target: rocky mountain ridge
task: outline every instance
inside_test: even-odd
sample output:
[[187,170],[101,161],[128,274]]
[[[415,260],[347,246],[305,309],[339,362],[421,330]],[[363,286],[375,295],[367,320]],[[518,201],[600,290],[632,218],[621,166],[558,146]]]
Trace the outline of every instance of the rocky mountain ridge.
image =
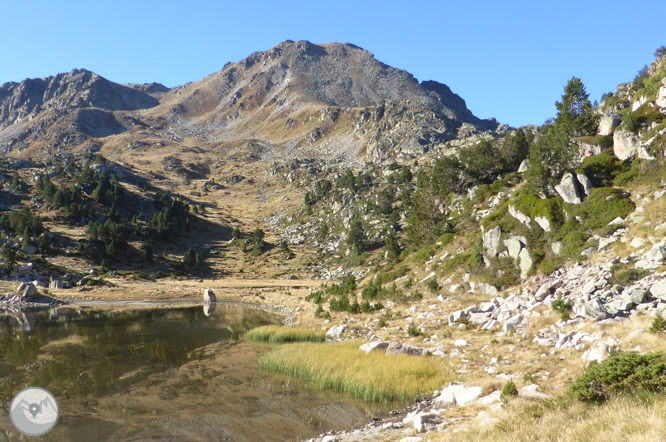
[[445,85],[434,81],[419,82],[410,74],[377,61],[372,54],[354,45],[333,43],[317,45],[304,41],[285,41],[267,51],[254,53],[240,62],[227,64],[224,69],[201,80],[171,89],[158,84],[122,85],[114,83],[86,70],[77,70],[52,77],[5,84],[0,87],[0,148],[7,154],[18,154],[29,149],[30,154],[119,148],[148,135],[143,129],[159,126],[169,134],[148,132],[170,142],[197,144],[206,150],[253,143],[269,159],[316,157],[330,161],[382,161],[400,156],[407,159],[448,142],[483,132],[492,137],[508,129],[494,120],[480,120],[468,110],[463,100]]

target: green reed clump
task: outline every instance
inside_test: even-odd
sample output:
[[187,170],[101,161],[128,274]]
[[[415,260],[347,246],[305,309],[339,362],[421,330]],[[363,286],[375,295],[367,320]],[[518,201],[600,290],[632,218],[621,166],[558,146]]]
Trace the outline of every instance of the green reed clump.
[[278,326],[261,326],[247,332],[246,336],[249,341],[260,342],[277,343],[302,342],[306,341],[313,342],[321,342],[325,341],[325,333],[314,331],[309,329],[301,328]]
[[260,368],[278,372],[309,380],[315,388],[343,391],[368,401],[413,401],[431,394],[433,390],[442,388],[451,379],[443,361],[438,359],[403,355],[387,355],[381,352],[364,353],[358,349],[362,343],[357,340],[323,344],[301,343],[281,346],[261,358],[258,363]]

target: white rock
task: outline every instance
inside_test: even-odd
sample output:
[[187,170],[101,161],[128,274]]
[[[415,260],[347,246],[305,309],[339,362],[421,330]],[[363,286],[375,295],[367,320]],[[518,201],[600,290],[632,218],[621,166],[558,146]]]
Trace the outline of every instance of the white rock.
[[579,184],[574,175],[570,173],[566,173],[562,178],[560,184],[556,185],[555,189],[562,198],[566,203],[574,204],[578,204],[582,203],[583,194]]
[[203,298],[205,302],[216,302],[216,297],[212,290],[209,288],[207,288],[204,292]]
[[666,298],[666,280],[662,279],[653,284],[650,288],[650,292],[654,297],[663,299]]
[[521,276],[524,280],[526,278],[533,264],[533,261],[527,249],[523,248],[519,254],[519,267],[521,271]]
[[545,394],[538,391],[538,385],[532,384],[518,389],[519,396],[524,397],[530,398],[547,399],[550,397]]
[[608,223],[610,224],[607,225],[622,225],[625,221],[624,219],[620,217],[616,217],[615,219]]
[[385,350],[388,348],[389,344],[388,342],[378,341],[368,343],[364,344],[359,347],[364,353],[371,353],[372,351],[379,350]]
[[470,345],[467,341],[460,339],[453,341],[454,346],[459,347],[463,347],[470,346]]
[[613,130],[621,124],[621,115],[614,113],[610,114],[602,115],[599,124],[598,130],[598,134],[603,136],[607,136],[612,134]]
[[347,325],[337,325],[332,327],[326,332],[326,336],[329,338],[334,339],[340,339],[342,336],[349,328]]
[[499,250],[501,234],[502,232],[500,227],[496,226],[495,228],[483,233],[482,237],[483,245],[484,249],[486,249],[488,256],[493,257],[497,256]]
[[511,329],[515,329],[521,324],[523,320],[523,316],[520,314],[516,314],[507,320],[503,325],[503,330],[505,333],[510,331]]
[[490,394],[479,399],[478,400],[477,402],[482,405],[491,405],[500,402],[501,398],[501,391],[497,390]]
[[529,227],[531,223],[531,218],[521,212],[513,206],[509,205],[508,211],[510,215],[517,219],[517,220],[523,224],[524,224]]
[[545,217],[537,216],[535,216],[534,221],[546,232],[550,232],[551,229],[549,220]]
[[630,245],[633,248],[642,248],[646,241],[642,238],[638,237],[635,237],[631,240]]
[[521,162],[521,163],[518,170],[518,173],[523,173],[527,172],[530,168],[529,161],[526,159]]

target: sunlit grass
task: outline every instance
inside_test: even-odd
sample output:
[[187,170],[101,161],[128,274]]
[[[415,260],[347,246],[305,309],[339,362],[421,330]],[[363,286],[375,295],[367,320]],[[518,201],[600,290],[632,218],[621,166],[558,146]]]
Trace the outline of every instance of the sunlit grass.
[[544,402],[538,405],[528,405],[524,403],[515,407],[513,405],[505,412],[503,420],[492,429],[482,429],[475,425],[469,432],[452,432],[434,433],[427,439],[432,441],[525,442],[537,441],[544,442],[615,442],[662,441],[666,436],[666,400],[663,396],[642,394],[638,397],[617,397],[602,405],[582,403],[569,398]]
[[307,341],[314,342],[323,342],[325,339],[325,334],[322,332],[317,332],[310,329],[278,326],[262,326],[248,331],[246,336],[249,341],[259,342],[278,343],[301,342]]
[[319,344],[307,343],[291,344],[280,346],[270,353],[261,358],[258,364],[260,368],[271,370],[309,380],[316,387],[322,389],[331,389],[345,392],[368,401],[413,401],[443,387],[447,381],[452,380],[442,360],[434,357],[419,357],[400,355],[386,355],[382,352],[374,352],[366,354],[359,350],[360,341],[344,341],[346,342]]

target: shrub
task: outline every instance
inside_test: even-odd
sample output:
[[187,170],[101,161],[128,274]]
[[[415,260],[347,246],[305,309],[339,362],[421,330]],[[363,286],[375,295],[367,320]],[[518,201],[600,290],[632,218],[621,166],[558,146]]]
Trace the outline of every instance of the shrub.
[[411,322],[408,327],[407,332],[409,336],[414,337],[420,336],[421,334],[420,330],[415,326],[414,322]]
[[509,380],[504,386],[502,390],[501,397],[502,402],[507,403],[511,397],[517,396],[518,394],[518,390],[515,384],[512,380]]
[[613,351],[607,360],[600,363],[593,361],[589,364],[582,376],[574,382],[570,389],[575,398],[580,400],[601,402],[609,398],[613,394],[641,390],[651,392],[662,392],[666,386],[666,360],[661,352],[642,355],[634,352],[622,353]]
[[437,291],[440,287],[435,278],[431,278],[427,283],[427,288],[433,293],[437,292]]
[[572,215],[581,217],[583,220],[581,224],[583,229],[598,229],[606,227],[610,221],[618,217],[624,218],[634,211],[635,207],[634,203],[618,189],[610,188],[595,188],[591,189],[590,194],[582,203],[572,208]]
[[663,317],[659,316],[657,316],[653,321],[649,330],[652,333],[659,333],[663,331],[666,327],[666,322],[665,322]]
[[573,304],[571,300],[564,301],[561,296],[557,296],[559,298],[552,303],[552,308],[561,314],[561,320],[566,321],[570,319],[570,314],[573,308]]

